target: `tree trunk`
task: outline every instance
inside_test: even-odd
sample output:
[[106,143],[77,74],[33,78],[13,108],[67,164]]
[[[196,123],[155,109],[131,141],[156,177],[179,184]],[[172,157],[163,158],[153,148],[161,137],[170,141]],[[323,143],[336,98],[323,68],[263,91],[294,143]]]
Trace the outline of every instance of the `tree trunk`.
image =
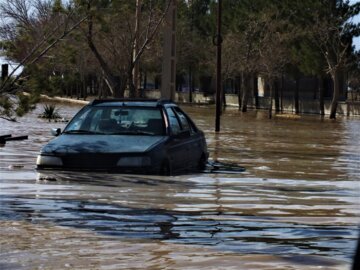
[[275,107],[275,112],[278,113],[280,112],[280,108],[279,95],[279,84],[277,80],[275,83],[274,81],[274,91]]
[[284,75],[283,74],[281,78],[281,82],[280,97],[280,111],[283,112],[283,96],[285,85]]
[[252,74],[250,74],[245,77],[246,84],[245,82],[246,87],[243,90],[242,104],[241,109],[242,112],[247,112],[247,108],[249,96],[249,94],[253,87],[253,78]]
[[181,92],[183,92],[183,79],[182,75],[176,75],[176,91]]
[[138,92],[134,83],[134,79],[135,79],[133,75],[133,67],[131,64],[130,66],[127,73],[128,79],[128,85],[129,97],[132,98],[139,97]]
[[76,88],[77,100],[81,99],[80,98],[80,96],[81,86],[78,86],[82,83],[78,82],[76,86]]
[[100,77],[98,81],[98,98],[100,99],[104,96],[103,93],[103,79]]
[[272,119],[273,99],[273,85],[272,81],[269,81],[270,98],[268,113],[268,118],[271,119]]
[[295,114],[299,114],[300,111],[299,106],[299,95],[300,79],[298,78],[296,78],[296,85],[294,95],[294,100]]
[[259,108],[259,104],[258,89],[258,80],[257,75],[254,75],[253,82],[253,93],[255,101],[255,108],[257,109]]
[[322,75],[318,75],[318,82],[319,100],[319,107],[320,115],[325,115],[324,97],[324,80]]
[[[110,68],[102,56],[99,52],[96,46],[93,41],[93,25],[92,16],[88,16],[88,25],[87,42],[90,49],[99,63],[103,72],[104,79],[110,90],[110,91],[114,97],[120,98],[124,97],[124,90],[125,92],[124,82],[117,76],[113,75]],[[90,10],[91,6],[90,2],[88,5],[88,9]]]
[[333,98],[331,103],[330,112],[330,119],[334,119],[336,118],[336,114],[338,103],[339,95],[340,91],[339,76],[338,71],[335,70],[331,75],[333,82]]
[[161,79],[162,78],[158,76],[160,75],[156,75],[154,81],[154,86],[156,90],[160,90]]
[[124,97],[124,93],[125,87],[120,86],[123,84],[119,77],[112,74],[112,73],[104,60],[97,50],[97,49],[93,43],[89,41],[89,46],[94,55],[100,64],[100,65],[102,69],[104,78],[113,96],[116,97],[120,98]]
[[227,106],[226,99],[226,83],[222,83],[222,94],[221,92],[222,96],[222,100],[221,98],[222,102],[222,106],[223,104],[222,108],[224,108],[221,110],[225,110],[226,106]]
[[144,91],[147,90],[147,73],[148,72],[144,71],[143,80],[143,89]]
[[240,83],[239,81],[238,97],[238,102],[239,110],[241,110],[242,104],[242,94],[243,96],[242,92],[244,91],[245,87],[245,77],[244,72],[242,72],[240,77],[239,79]]
[[192,97],[193,92],[192,85],[193,85],[192,80],[193,82],[193,76],[192,67],[191,65],[189,66],[188,83],[189,98],[189,102],[192,103],[193,99],[193,95]]
[[[136,59],[137,54],[138,56],[139,50],[139,35],[140,25],[141,9],[142,1],[140,0],[136,0],[136,4],[135,23],[135,33],[132,62],[133,63],[132,68],[132,84],[135,92],[134,95],[136,97],[141,97],[140,82],[139,73],[140,75],[140,58]],[[129,86],[129,90],[130,92],[130,88]]]

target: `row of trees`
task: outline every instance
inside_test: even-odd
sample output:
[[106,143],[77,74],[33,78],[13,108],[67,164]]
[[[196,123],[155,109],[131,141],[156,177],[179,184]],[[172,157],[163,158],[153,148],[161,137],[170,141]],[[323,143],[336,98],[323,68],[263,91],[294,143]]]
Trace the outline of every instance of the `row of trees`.
[[[83,91],[85,86],[90,86],[98,95],[100,90],[116,97],[123,97],[125,89],[129,89],[130,95],[135,97],[141,95],[138,88],[140,77],[150,73],[157,74],[161,73],[162,45],[162,27],[170,0],[71,0],[67,1],[55,0],[3,0],[0,5],[0,10],[3,20],[0,30],[1,45],[7,57],[21,64],[25,68],[19,77],[10,76],[2,80],[0,88],[0,115],[12,119],[17,109],[9,95],[23,89],[36,94],[42,93],[67,94]],[[278,79],[285,75],[296,79],[303,75],[317,76],[321,78],[329,74],[333,80],[334,90],[330,117],[335,118],[337,104],[339,93],[339,76],[344,72],[348,73],[353,87],[358,87],[359,57],[352,46],[352,37],[360,35],[360,26],[353,23],[352,18],[359,13],[360,3],[351,5],[347,0],[309,0],[297,1],[285,0],[281,1],[265,0],[223,0],[223,78],[241,78],[239,97],[242,111],[246,111],[250,92],[253,86],[254,77],[261,75],[265,79],[270,90],[270,110],[274,99],[276,108],[278,108],[278,95],[275,83]],[[213,75],[215,71],[215,48],[213,44],[215,31],[217,0],[177,0],[178,9],[177,32],[177,60],[178,74],[186,74],[189,79],[189,84],[193,89],[198,79]],[[23,113],[30,108],[28,98],[22,97],[17,113]],[[140,65],[141,75],[134,77],[134,67]],[[320,112],[324,114],[324,105],[320,94]],[[298,96],[298,89],[294,89],[294,97]]]

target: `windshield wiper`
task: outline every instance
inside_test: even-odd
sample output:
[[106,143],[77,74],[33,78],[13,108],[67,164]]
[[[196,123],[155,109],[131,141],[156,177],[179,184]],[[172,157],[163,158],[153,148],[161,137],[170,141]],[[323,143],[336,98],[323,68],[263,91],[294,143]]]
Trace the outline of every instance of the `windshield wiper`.
[[85,130],[67,130],[69,131],[65,131],[62,133],[69,134],[104,134],[102,133],[93,131]]
[[108,134],[110,135],[155,135],[154,133],[150,132],[135,130],[133,131],[124,131],[112,133]]

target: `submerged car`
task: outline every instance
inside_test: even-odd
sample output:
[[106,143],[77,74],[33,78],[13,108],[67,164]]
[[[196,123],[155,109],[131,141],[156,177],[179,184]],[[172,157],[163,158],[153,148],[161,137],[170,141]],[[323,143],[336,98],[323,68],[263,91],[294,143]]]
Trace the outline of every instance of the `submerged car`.
[[169,175],[186,171],[191,171],[204,168],[208,158],[208,154],[206,142],[203,132],[197,128],[193,121],[174,102],[159,100],[142,100],[110,99],[108,100],[95,100],[87,105],[78,112],[65,128],[63,132],[59,129],[52,130],[53,135],[58,136],[42,148],[37,160],[37,169],[88,170],[105,170],[110,172]]

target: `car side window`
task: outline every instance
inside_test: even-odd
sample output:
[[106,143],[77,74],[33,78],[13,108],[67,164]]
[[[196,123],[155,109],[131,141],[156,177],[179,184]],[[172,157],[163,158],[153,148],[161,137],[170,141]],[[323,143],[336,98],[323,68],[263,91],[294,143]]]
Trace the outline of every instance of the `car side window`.
[[174,108],[174,110],[180,121],[181,125],[181,129],[184,131],[186,131],[190,129],[190,127],[188,121],[186,117],[178,108]]
[[191,134],[192,134],[196,133],[196,129],[192,123],[184,113],[178,108],[174,108],[175,112],[180,120],[182,128],[182,130],[190,130]]
[[166,110],[169,118],[169,123],[172,133],[175,135],[179,133],[180,133],[181,129],[180,124],[177,117],[174,112],[171,108],[167,108]]

